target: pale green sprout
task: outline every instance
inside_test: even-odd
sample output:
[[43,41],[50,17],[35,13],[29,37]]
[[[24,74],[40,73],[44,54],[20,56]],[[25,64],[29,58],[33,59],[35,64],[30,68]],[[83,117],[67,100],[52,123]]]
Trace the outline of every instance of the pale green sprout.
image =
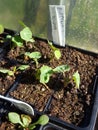
[[37,78],[41,81],[39,82],[45,84],[49,82],[51,75],[55,73],[63,73],[70,70],[70,67],[67,65],[63,65],[55,67],[57,68],[52,69],[51,67],[44,65],[39,69],[38,68],[37,75],[36,74]]
[[12,48],[17,47],[23,47],[23,39],[20,39],[22,38],[18,35],[10,36],[12,35],[7,35],[6,38],[7,39],[11,40],[13,42],[12,47]]
[[17,70],[25,70],[30,67],[29,66],[29,65],[22,65],[18,67]]
[[9,121],[13,123],[14,124],[19,124],[23,127],[25,127],[25,126],[21,120],[20,115],[14,112],[12,112],[8,113],[8,115]]
[[25,52],[25,56],[28,56],[29,58],[34,60],[36,64],[37,69],[38,67],[38,59],[42,58],[41,57],[41,53],[37,51],[35,52],[30,52],[32,53],[28,52]]
[[39,74],[40,78],[39,76],[40,82],[41,83],[43,83],[44,84],[49,82],[50,78],[50,77],[53,73],[53,69],[51,67],[43,65],[40,69],[39,72],[40,70],[40,76]]
[[13,48],[14,46],[17,47],[15,46],[22,47],[23,47],[23,41],[19,35],[16,35],[12,37],[12,42],[14,43]]
[[32,129],[36,128],[37,125],[46,125],[49,121],[49,117],[46,115],[41,115],[37,121],[33,123],[32,124],[32,120],[30,116],[23,114],[19,115],[18,113],[14,112],[9,112],[8,114],[8,118],[11,123],[15,124],[19,124],[23,129],[24,130],[28,129],[29,130],[34,130]]
[[38,120],[38,121],[32,124],[30,124],[29,129],[31,130],[35,128],[37,124],[44,126],[45,125],[49,122],[49,117],[48,116],[44,114],[45,115],[41,115]]
[[13,69],[13,70],[6,69],[4,68],[0,68],[0,72],[6,74],[10,76],[14,76],[14,75],[17,70],[21,70],[21,71],[25,70],[30,66],[28,65],[22,65],[18,67],[15,66]]
[[48,43],[50,46],[54,54],[54,56],[55,56],[57,60],[59,60],[61,56],[61,53],[59,49],[53,46],[53,43],[48,41]]
[[8,76],[13,76],[14,74],[14,72],[10,70],[2,68],[0,68],[0,72],[6,74],[10,75]]
[[17,47],[23,47],[23,40],[27,42],[34,42],[35,41],[32,37],[32,32],[29,27],[25,26],[20,32],[19,34],[21,35],[15,35],[13,36],[9,35],[5,38],[7,38],[11,39],[14,44],[13,43],[13,47],[19,46]]
[[80,75],[77,70],[73,75],[73,79],[76,85],[76,88],[79,89],[80,85]]

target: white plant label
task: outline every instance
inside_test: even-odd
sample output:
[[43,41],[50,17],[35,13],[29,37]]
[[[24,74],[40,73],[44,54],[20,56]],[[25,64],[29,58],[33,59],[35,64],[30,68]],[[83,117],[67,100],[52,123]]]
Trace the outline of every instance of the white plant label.
[[52,34],[53,42],[58,45],[61,46],[65,46],[65,6],[63,5],[49,5],[50,13],[50,17],[52,30]]

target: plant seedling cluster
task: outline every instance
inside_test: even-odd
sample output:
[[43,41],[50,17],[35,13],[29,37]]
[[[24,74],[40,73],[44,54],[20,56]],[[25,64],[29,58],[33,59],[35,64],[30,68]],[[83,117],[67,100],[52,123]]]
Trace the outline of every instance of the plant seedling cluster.
[[[47,65],[43,65],[39,67],[39,63],[38,61],[42,56],[42,55],[39,51],[35,51],[31,52],[28,51],[24,53],[25,60],[26,59],[32,59],[36,65],[35,71],[35,75],[36,79],[38,79],[40,83],[42,83],[48,89],[50,88],[47,85],[47,84],[50,80],[50,77],[55,74],[57,73],[61,74],[61,73],[63,74],[70,71],[70,66],[66,64],[64,65],[60,65],[54,68],[51,67]],[[46,125],[49,121],[49,117],[46,115],[41,115],[37,121],[33,123],[31,117],[27,115],[23,114],[19,115],[19,114],[15,112],[12,112],[8,113],[8,118],[11,123],[15,124],[19,124],[20,125],[18,126],[24,130],[33,130],[38,125]],[[33,43],[34,41],[34,39],[32,37],[32,33],[29,27],[25,26],[23,30],[21,31],[20,31],[19,35],[9,36],[8,34],[7,38],[11,39],[13,43],[13,47],[19,46],[17,47],[23,47],[24,45],[24,41],[25,41],[27,45],[29,41],[30,42]],[[0,73],[2,73],[6,74],[10,76],[14,76],[17,71],[23,71],[30,67],[30,65],[19,65],[21,66],[16,66],[11,69],[0,68]],[[75,84],[76,89],[79,89],[80,85],[80,75],[78,71],[77,71],[72,75],[72,79],[71,79],[64,77],[65,79],[65,81],[64,81],[66,85],[65,86],[71,81],[73,81]],[[59,49],[53,46],[52,42],[49,42],[48,40],[49,47],[50,47],[52,51],[51,58],[52,60],[55,57],[58,61],[61,57],[61,53]],[[2,26],[0,24],[0,34],[4,31]]]
[[36,68],[38,68],[38,59],[42,58],[41,57],[41,53],[36,51],[37,52],[30,52],[32,53],[28,52],[25,52],[25,56],[30,57],[28,58],[33,59],[36,64]]
[[31,117],[28,115],[23,114],[19,115],[18,113],[14,112],[9,112],[8,114],[8,118],[11,123],[15,124],[19,124],[19,127],[23,128],[21,129],[24,130],[34,130],[32,129],[36,128],[37,125],[46,125],[49,121],[49,117],[46,115],[41,115],[37,121],[33,123]]
[[61,53],[59,49],[53,46],[52,42],[47,41],[49,42],[48,43],[53,52],[53,54],[51,54],[51,59],[55,57],[58,61],[59,60],[61,56]]
[[6,38],[8,39],[12,39],[11,40],[13,43],[13,47],[19,46],[17,47],[23,47],[24,40],[26,42],[32,42],[33,43],[35,41],[32,37],[32,32],[29,27],[26,26],[23,28],[24,29],[20,31],[20,33],[13,36],[9,35],[8,34]]
[[18,70],[23,71],[27,69],[28,67],[29,69],[29,65],[21,65],[18,67],[15,66],[15,68],[14,66],[12,70],[7,69],[3,68],[0,68],[0,73],[6,74],[10,76],[14,76],[14,75]]
[[[44,64],[41,68],[37,69],[36,78],[39,79],[40,83],[44,84],[46,87],[46,83],[48,83],[50,79],[51,76],[56,73],[63,73],[69,71],[70,71],[70,67],[67,65],[63,65],[57,66],[57,67],[53,69],[54,68],[45,65]],[[80,83],[80,75],[77,70],[72,76],[72,80],[73,80],[77,89],[79,89]],[[70,82],[70,80],[67,80],[65,84]]]
[[[39,79],[40,83],[44,84],[46,87],[46,83],[48,83],[50,79],[51,76],[55,73],[63,73],[67,71],[70,71],[70,67],[67,65],[63,65],[55,67],[57,68],[52,68],[48,66],[44,65],[39,68],[38,66],[39,62],[38,61],[42,56],[40,52],[36,51],[34,52],[26,52],[24,53],[25,59],[31,59],[35,62],[36,66],[36,78]],[[27,44],[27,42],[32,42],[33,44],[34,40],[32,37],[32,32],[29,27],[27,27],[22,21],[21,24],[25,27],[20,31],[19,35],[17,35],[10,37],[12,36],[6,36],[11,38],[13,43],[14,43],[14,46],[23,47],[23,42],[24,40]],[[52,59],[55,57],[58,61],[61,57],[61,53],[59,49],[54,46],[53,46],[52,42],[47,41],[49,42],[48,43],[50,47],[53,52],[53,53],[49,55],[51,55],[51,59]],[[26,65],[23,65],[19,67],[14,67],[14,69],[12,70],[2,69],[1,67],[0,72],[5,73],[7,73],[9,75],[14,75],[14,73],[18,70],[24,70],[30,66]],[[77,89],[79,89],[80,83],[80,76],[78,72],[79,71],[75,72],[72,76],[72,79],[76,85],[75,85]],[[3,28],[1,25],[0,28],[1,32],[3,32]],[[65,84],[67,84],[66,82]],[[68,83],[68,80],[67,81]]]

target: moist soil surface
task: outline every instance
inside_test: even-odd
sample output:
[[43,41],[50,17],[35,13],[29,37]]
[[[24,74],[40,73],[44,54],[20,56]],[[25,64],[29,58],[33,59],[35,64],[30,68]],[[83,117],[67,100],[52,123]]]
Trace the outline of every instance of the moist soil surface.
[[[14,82],[15,80],[15,76],[11,76],[6,74],[7,73],[0,73],[0,94],[4,95],[5,94],[6,94],[9,89]],[[2,58],[0,60],[0,70],[2,68],[3,69],[7,69],[11,70],[12,67],[13,69],[14,64],[11,62]]]
[[[43,111],[49,115],[50,116],[57,117],[57,118],[69,123],[74,124],[81,127],[85,120],[85,117],[89,116],[88,119],[91,119],[90,118],[91,109],[93,104],[94,95],[93,90],[95,76],[98,74],[98,55],[87,52],[82,51],[77,49],[66,46],[65,48],[59,48],[61,52],[62,56],[58,61],[54,56],[53,58],[53,54],[52,50],[48,44],[44,41],[40,40],[36,40],[36,41],[33,46],[31,43],[27,44],[25,44],[25,47],[20,49],[21,48],[15,48],[12,50],[9,49],[8,53],[2,58],[5,58],[13,60],[18,60],[16,61],[23,64],[27,64],[30,63],[31,68],[26,71],[22,75],[21,79],[16,87],[15,91],[10,92],[10,95],[18,99],[23,100],[31,104],[36,110],[41,112]],[[57,74],[52,76],[51,79],[48,84],[47,83],[48,88],[37,80],[35,78],[33,74],[34,72],[35,64],[29,59],[25,59],[24,55],[23,55],[25,51],[31,51],[29,52],[35,51],[39,51],[42,53],[42,57],[39,61],[39,67],[43,65],[48,65],[52,67],[53,68],[59,65],[66,64],[70,66],[70,71],[63,74]],[[72,79],[72,74],[77,71],[78,71],[80,75],[81,82],[80,83],[79,89],[76,88],[75,83],[71,80],[67,85],[66,83],[66,79],[68,78]],[[47,109],[45,108],[49,98],[52,94],[52,98],[53,97]],[[33,71],[30,69],[33,68]],[[20,53],[21,51],[21,55],[20,57]],[[89,120],[88,121],[89,124]]]

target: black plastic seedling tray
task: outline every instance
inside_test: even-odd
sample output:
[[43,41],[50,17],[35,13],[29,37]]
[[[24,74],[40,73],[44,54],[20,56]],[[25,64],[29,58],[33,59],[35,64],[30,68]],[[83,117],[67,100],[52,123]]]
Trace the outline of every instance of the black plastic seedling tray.
[[90,112],[91,116],[90,114],[88,118],[87,116],[83,124],[80,125],[82,126],[77,126],[70,124],[67,123],[63,121],[56,118],[54,118],[50,117],[50,122],[52,123],[50,123],[41,129],[44,130],[94,130],[95,125],[98,111],[98,76],[96,76],[94,87],[93,91],[95,96],[94,99],[94,101],[92,107],[91,114]]
[[[90,117],[86,117],[86,118],[81,126],[76,126],[72,124],[67,123],[55,117],[55,118],[51,116],[49,117],[50,119],[49,123],[46,126],[38,128],[40,130],[94,130],[94,128],[97,116],[98,106],[98,76],[96,76],[94,86],[93,92],[95,96],[94,99],[94,101],[92,105],[92,109],[90,114],[92,114],[88,116]],[[5,112],[7,113],[8,112],[12,110],[13,110],[13,105],[12,107],[10,103],[5,103],[1,101],[0,110],[0,116],[2,117]],[[46,114],[48,109],[51,104],[52,99],[52,95],[48,100],[48,101],[44,110],[42,111],[44,112],[37,112],[39,111],[35,109],[34,112],[35,110],[35,115],[39,116],[44,113]],[[10,94],[9,93],[14,90],[15,90],[19,82],[19,80],[22,78],[19,78],[15,83],[9,90],[6,94],[5,96],[9,97]],[[20,111],[16,109],[16,108],[14,109],[18,111]]]
[[[94,104],[93,104],[90,118],[86,120],[89,120],[89,122],[86,126],[86,123],[85,125],[80,127],[72,125],[73,124],[69,124],[65,122],[63,122],[63,121],[56,118],[54,118],[50,117],[50,121],[46,126],[42,127],[39,128],[38,126],[37,130],[39,129],[40,130],[94,130],[94,128],[97,116],[98,106],[98,77],[96,77],[94,92],[95,93]],[[12,104],[6,103],[3,102],[3,104],[1,102],[0,109],[0,114],[1,118],[3,115],[4,117],[5,111],[6,113],[12,110],[13,108],[14,107],[10,105]],[[35,110],[35,115],[39,116],[41,113]],[[12,91],[13,89],[16,85],[15,84],[12,88]],[[9,96],[9,92],[5,95],[8,96]],[[18,110],[15,108],[16,111],[20,111]],[[3,107],[1,106],[3,105]]]
[[[94,95],[93,102],[91,105],[92,105],[90,111],[89,110],[88,115],[86,114],[85,118],[82,122],[81,125],[77,126],[76,126],[72,124],[70,124],[60,119],[59,119],[56,117],[49,116],[49,120],[50,119],[48,124],[47,125],[42,127],[42,126],[37,128],[37,130],[94,130],[95,125],[98,111],[98,77],[97,74],[94,80],[94,83],[92,89],[93,87],[92,94]],[[0,117],[1,117],[5,114],[3,113],[7,113],[12,110],[13,107],[14,106],[9,103],[5,103],[5,102],[1,100],[0,103]],[[51,105],[51,103],[53,99],[54,98],[52,94],[54,94],[53,92],[50,97],[48,99],[44,109],[42,112],[39,111],[34,108],[35,114],[37,117],[41,115],[42,114],[47,114],[48,116],[48,111]],[[11,98],[10,93],[16,89],[22,78],[22,77],[20,74],[14,83],[10,88],[5,95],[6,96]],[[5,46],[1,48],[1,51],[0,56],[3,57],[2,55],[3,51],[5,51],[6,46],[4,45]],[[97,55],[86,51],[80,50],[81,51],[86,53],[88,54],[95,55]],[[98,66],[96,71],[98,72]],[[1,124],[2,122],[2,120],[0,120]],[[14,34],[13,32],[12,35]],[[19,111],[18,109],[17,111]]]

